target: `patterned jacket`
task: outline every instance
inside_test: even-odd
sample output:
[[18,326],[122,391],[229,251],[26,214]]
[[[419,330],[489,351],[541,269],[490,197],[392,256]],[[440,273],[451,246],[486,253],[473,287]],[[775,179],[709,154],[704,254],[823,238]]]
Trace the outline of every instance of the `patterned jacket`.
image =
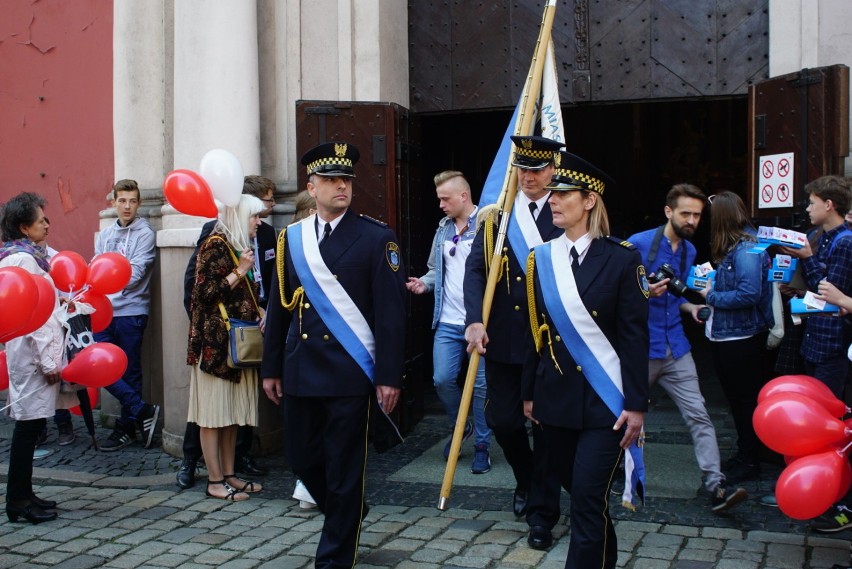
[[[190,303],[190,322],[187,357],[187,365],[199,364],[202,371],[230,381],[240,382],[241,370],[227,367],[228,335],[218,306],[219,302],[223,303],[229,317],[244,320],[256,320],[260,317],[252,296],[258,294],[257,286],[245,278],[232,290],[226,279],[236,266],[232,256],[234,252],[221,233],[215,231],[199,248],[194,289]],[[249,286],[253,287],[250,294]]]

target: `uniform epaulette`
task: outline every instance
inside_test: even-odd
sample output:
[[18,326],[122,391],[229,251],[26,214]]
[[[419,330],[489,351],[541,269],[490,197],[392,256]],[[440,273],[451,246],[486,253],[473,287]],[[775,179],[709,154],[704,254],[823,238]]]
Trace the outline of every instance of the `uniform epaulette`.
[[613,242],[622,246],[632,251],[637,249],[636,246],[628,241],[613,236],[609,236],[608,239]]
[[376,219],[364,214],[359,214],[359,217],[364,220],[372,222],[382,227],[386,227],[389,225],[388,224],[377,219]]

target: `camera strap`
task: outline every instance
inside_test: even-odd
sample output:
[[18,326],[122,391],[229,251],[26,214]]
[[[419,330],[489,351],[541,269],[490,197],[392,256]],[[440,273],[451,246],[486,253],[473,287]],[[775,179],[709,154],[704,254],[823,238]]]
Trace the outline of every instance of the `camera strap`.
[[[661,225],[656,231],[652,241],[647,260],[648,267],[649,271],[656,258],[665,227],[665,225]],[[680,273],[679,278],[684,278],[686,270],[686,244],[682,242],[681,251]]]

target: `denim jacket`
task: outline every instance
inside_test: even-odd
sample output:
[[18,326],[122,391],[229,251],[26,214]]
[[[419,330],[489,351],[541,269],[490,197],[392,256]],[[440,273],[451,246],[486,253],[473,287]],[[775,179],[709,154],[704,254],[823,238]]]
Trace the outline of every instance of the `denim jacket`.
[[767,252],[752,253],[748,251],[755,245],[755,241],[741,239],[717,267],[712,290],[707,294],[706,301],[714,310],[711,334],[713,338],[720,339],[751,336],[767,330],[773,326],[774,320],[771,304],[772,298],[772,285],[765,277],[765,270],[770,266]]
[[[444,275],[443,264],[443,246],[444,242],[451,239],[456,233],[456,228],[452,218],[444,217],[439,222],[433,241],[427,264],[428,272],[419,278],[426,285],[427,291],[433,291],[435,300],[432,324],[432,329],[436,329],[441,313],[442,308]],[[475,224],[469,224],[468,235],[475,232]],[[474,221],[477,214],[473,213]]]

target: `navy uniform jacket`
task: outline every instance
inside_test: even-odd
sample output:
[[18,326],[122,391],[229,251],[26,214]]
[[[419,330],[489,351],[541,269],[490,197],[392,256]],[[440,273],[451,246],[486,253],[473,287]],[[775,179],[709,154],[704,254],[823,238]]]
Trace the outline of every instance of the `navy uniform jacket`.
[[[577,287],[584,305],[619,356],[625,397],[624,410],[647,412],[649,391],[648,368],[648,302],[642,287],[639,270],[642,265],[641,255],[633,245],[624,246],[612,237],[593,240],[575,276]],[[523,399],[534,401],[533,416],[543,424],[572,429],[611,427],[617,419],[588,383],[571,356],[563,340],[554,328],[551,332],[553,350],[562,374],[555,367],[545,333],[541,353],[536,353],[532,334],[528,334],[523,372]],[[537,271],[535,274],[535,303],[539,324],[554,325],[543,300]]]
[[[320,251],[324,261],[362,313],[374,335],[376,348],[375,385],[401,386],[404,360],[405,304],[404,272],[395,235],[384,223],[358,216],[349,208]],[[291,313],[282,306],[279,284],[280,270],[274,275],[268,305],[261,378],[282,378],[283,393],[293,396],[314,397],[370,395],[374,389],[367,376],[329,330],[313,306],[311,298],[305,295],[301,309],[298,304]],[[287,227],[279,237],[279,256],[282,240],[284,244],[284,255],[278,261],[280,268],[283,261],[284,292],[288,303],[301,284],[294,268],[289,250],[290,242],[286,237]]]
[[[504,249],[508,258],[508,274],[503,274],[496,286],[487,329],[489,342],[484,357],[492,361],[519,365],[523,362],[524,352],[523,332],[529,325],[525,274],[506,238]],[[478,322],[483,322],[483,298],[488,276],[486,270],[484,245],[485,225],[486,221],[478,231],[466,262],[463,290],[466,315],[466,326]],[[561,235],[563,231],[553,225],[550,206],[547,202],[539,213],[536,223],[543,241],[546,242]],[[529,215],[528,211],[513,211],[512,215]],[[497,227],[495,223],[494,234],[496,241]],[[526,263],[525,257],[520,261]]]

